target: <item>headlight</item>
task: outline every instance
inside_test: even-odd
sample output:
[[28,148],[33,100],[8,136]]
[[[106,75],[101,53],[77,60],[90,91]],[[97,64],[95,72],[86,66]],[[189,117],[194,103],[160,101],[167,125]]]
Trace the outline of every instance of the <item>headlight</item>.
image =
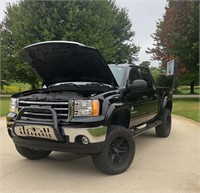
[[74,116],[98,116],[99,114],[99,100],[75,100],[74,106],[75,104],[74,111]]
[[13,112],[17,113],[18,111],[18,104],[19,100],[16,98],[11,98],[10,105],[10,111]]

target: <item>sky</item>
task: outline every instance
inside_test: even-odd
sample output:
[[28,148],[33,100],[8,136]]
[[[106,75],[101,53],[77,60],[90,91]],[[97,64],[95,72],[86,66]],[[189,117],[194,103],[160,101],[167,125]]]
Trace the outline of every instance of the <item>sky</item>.
[[[151,55],[152,54],[148,54],[144,51],[149,47],[151,48],[153,45],[153,40],[151,36],[156,30],[156,22],[160,19],[161,19],[163,15],[165,12],[166,0],[116,0],[116,4],[120,7],[126,8],[128,12],[129,17],[132,23],[132,29],[135,33],[135,37],[133,39],[133,43],[136,45],[141,47],[140,51],[138,55],[139,61],[135,64],[139,64],[144,61],[149,61],[151,62],[151,66],[158,66],[160,62],[156,61],[150,61]],[[8,2],[13,3],[18,2],[18,0],[1,0],[0,3],[0,20],[1,22],[5,15],[4,10],[5,12],[6,5]]]
[[129,14],[129,17],[132,23],[132,30],[135,31],[135,36],[133,40],[134,44],[141,47],[138,57],[139,57],[139,61],[135,63],[138,64],[144,61],[149,61],[151,62],[151,66],[158,66],[159,62],[157,61],[150,61],[151,55],[152,54],[148,54],[144,51],[149,47],[150,49],[153,45],[153,39],[151,36],[156,30],[156,22],[160,19],[162,19],[163,15],[165,12],[166,0],[116,0],[116,4],[127,9]]

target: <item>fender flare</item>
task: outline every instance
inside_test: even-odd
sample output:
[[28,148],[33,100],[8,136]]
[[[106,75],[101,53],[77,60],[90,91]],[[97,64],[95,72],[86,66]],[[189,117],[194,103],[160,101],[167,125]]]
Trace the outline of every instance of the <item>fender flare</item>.
[[106,125],[109,125],[110,121],[111,121],[115,113],[116,114],[118,112],[123,110],[128,111],[128,112],[130,116],[130,110],[129,106],[127,106],[121,103],[114,103],[112,104],[111,104],[106,113],[105,120]]
[[158,117],[162,119],[163,118],[165,109],[167,109],[168,108],[171,112],[172,108],[172,101],[169,97],[168,99],[168,96],[163,96],[162,99],[161,107],[160,108],[158,116],[159,115]]

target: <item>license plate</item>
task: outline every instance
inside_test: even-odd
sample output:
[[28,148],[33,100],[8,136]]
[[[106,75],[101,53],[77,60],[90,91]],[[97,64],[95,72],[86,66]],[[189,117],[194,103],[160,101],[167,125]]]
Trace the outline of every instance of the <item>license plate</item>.
[[15,126],[14,130],[16,135],[18,136],[25,137],[30,137],[43,138],[47,139],[56,140],[57,142],[57,137],[55,135],[54,130],[51,126],[35,125],[19,125]]

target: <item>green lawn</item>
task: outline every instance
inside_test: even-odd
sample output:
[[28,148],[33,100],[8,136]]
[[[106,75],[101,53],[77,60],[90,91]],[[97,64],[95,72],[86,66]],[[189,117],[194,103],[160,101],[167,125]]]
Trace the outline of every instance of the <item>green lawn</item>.
[[[177,94],[190,94],[190,87],[188,86],[182,86],[178,87],[178,89],[174,92]],[[194,89],[195,94],[200,94],[200,86],[195,86]]]
[[192,120],[200,122],[200,102],[198,98],[188,98],[184,99],[174,99],[173,102],[173,108],[172,113],[178,115],[186,117],[192,119]]
[[8,113],[9,109],[10,101],[10,97],[0,97],[0,116],[4,116]]
[[[198,98],[190,98],[185,99],[174,99],[173,104],[173,109],[172,113],[178,115],[186,117],[192,119],[192,120],[200,122],[200,103]],[[0,116],[5,116],[7,113],[9,109],[10,99],[9,97],[1,97],[0,100]]]

